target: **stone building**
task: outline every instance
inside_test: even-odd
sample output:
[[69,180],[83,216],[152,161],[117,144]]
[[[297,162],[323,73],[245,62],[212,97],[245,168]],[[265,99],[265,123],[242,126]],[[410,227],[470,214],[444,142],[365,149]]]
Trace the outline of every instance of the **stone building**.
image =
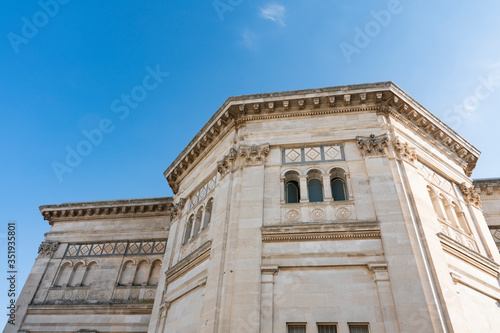
[[499,180],[478,181],[475,186],[470,177],[480,152],[392,82],[230,97],[164,172],[175,197],[61,204],[40,207],[43,216],[52,226],[40,248],[39,255],[16,306],[21,332],[274,332],[278,333],[451,332],[496,332],[500,326],[499,252],[485,219],[489,219],[494,237],[500,238]]

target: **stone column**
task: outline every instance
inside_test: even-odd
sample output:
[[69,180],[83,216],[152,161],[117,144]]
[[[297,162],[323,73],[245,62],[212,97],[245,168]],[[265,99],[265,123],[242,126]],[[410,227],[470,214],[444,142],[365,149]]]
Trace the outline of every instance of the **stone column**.
[[285,178],[283,177],[281,177],[281,181],[280,196],[280,200],[282,204],[286,202],[285,182]]
[[347,195],[348,195],[346,199],[351,201],[355,199],[354,198],[351,183],[350,174],[348,173],[346,174],[345,175],[346,185]]
[[385,332],[389,333],[392,332],[400,332],[399,327],[397,320],[397,315],[395,309],[394,301],[389,280],[389,276],[386,263],[368,263],[368,269],[373,272],[379,298],[380,306],[385,327]]
[[308,189],[307,176],[305,175],[301,176],[300,177],[300,201],[301,203],[305,202],[309,202],[308,195]]
[[260,332],[264,333],[267,332],[273,332],[274,311],[273,307],[274,299],[274,277],[277,273],[279,268],[277,265],[262,265],[261,268],[262,277],[261,280],[261,297],[260,320],[261,324],[260,328]]
[[330,174],[323,174],[322,177],[322,181],[324,196],[324,201],[333,201],[331,188],[330,183]]

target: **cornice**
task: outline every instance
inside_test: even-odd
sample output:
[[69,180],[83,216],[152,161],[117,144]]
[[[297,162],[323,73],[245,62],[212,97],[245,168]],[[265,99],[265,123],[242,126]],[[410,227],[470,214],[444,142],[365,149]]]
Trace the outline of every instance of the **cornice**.
[[128,200],[99,201],[91,202],[84,202],[66,203],[55,205],[44,205],[39,207],[41,213],[45,220],[49,221],[50,226],[57,221],[80,220],[84,220],[108,218],[148,216],[168,216],[173,205],[172,201],[173,197],[162,197],[160,198],[132,199]]
[[198,265],[205,260],[209,259],[210,255],[211,246],[212,242],[208,241],[203,244],[197,249],[165,272],[166,278],[166,282],[170,283],[186,273]]
[[350,222],[346,223],[314,223],[296,224],[280,225],[266,226],[262,227],[262,242],[278,242],[301,241],[343,240],[350,239],[376,239],[380,238],[380,228],[378,222]]
[[437,234],[441,242],[442,247],[444,251],[467,263],[498,279],[499,273],[499,264],[484,256],[474,251],[459,243],[453,239],[447,236],[442,233]]
[[391,82],[381,82],[379,83],[333,87],[230,97],[223,104],[165,171],[164,174],[175,195],[178,191],[180,183],[185,177],[212,148],[229,132],[242,126],[247,122],[292,117],[306,117],[338,113],[361,112],[372,111],[392,116],[407,125],[425,139],[462,165],[466,174],[470,176],[479,156],[479,151],[395,84]]

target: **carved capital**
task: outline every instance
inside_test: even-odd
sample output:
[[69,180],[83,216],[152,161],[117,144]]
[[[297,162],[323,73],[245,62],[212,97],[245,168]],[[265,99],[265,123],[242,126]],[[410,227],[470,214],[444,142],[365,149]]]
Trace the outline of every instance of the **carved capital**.
[[218,171],[221,175],[221,177],[224,177],[227,173],[231,171],[235,161],[237,157],[237,150],[233,148],[230,148],[229,153],[225,155],[223,159],[217,162],[217,169]]
[[180,198],[178,202],[171,207],[170,212],[171,221],[172,221],[178,217],[184,207],[186,201],[184,198]]
[[217,162],[217,168],[222,178],[228,173],[234,170],[235,167],[242,165],[254,165],[263,164],[270,151],[269,144],[265,143],[266,144],[257,145],[255,144],[250,146],[244,145],[240,145],[237,149],[231,148],[228,154],[221,160]]
[[268,142],[265,144],[259,145],[245,146],[243,145],[239,147],[239,154],[243,159],[243,163],[246,165],[260,164],[265,162],[265,157],[269,154],[270,150]]
[[415,162],[417,158],[415,148],[409,147],[408,143],[404,143],[399,140],[397,137],[394,141],[394,147],[398,153],[400,157],[401,158],[411,163]]
[[356,136],[358,148],[362,151],[363,155],[370,155],[385,154],[385,147],[387,147],[387,143],[389,140],[387,134],[377,135],[372,134],[368,137],[364,137],[360,136]]
[[45,241],[41,243],[38,250],[39,256],[40,257],[51,257],[59,247],[59,242],[55,242]]
[[475,188],[472,186],[473,187],[468,187],[466,183],[462,183],[460,186],[460,189],[464,198],[465,202],[474,206],[478,208],[482,208],[482,203],[479,194],[475,192]]

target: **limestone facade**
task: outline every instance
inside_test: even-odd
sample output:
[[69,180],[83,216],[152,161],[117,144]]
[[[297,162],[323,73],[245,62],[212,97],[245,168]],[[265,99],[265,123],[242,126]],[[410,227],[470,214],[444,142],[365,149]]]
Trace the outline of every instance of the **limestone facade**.
[[[42,215],[53,225],[41,253],[59,241],[56,251],[38,258],[17,307],[25,313],[21,329],[32,332],[75,332],[82,329],[103,332],[320,332],[493,332],[500,327],[499,253],[484,217],[498,216],[495,204],[483,215],[481,200],[470,177],[480,152],[390,81],[381,83],[235,97],[229,98],[167,169],[164,174],[174,193],[174,198],[145,199],[135,204],[155,208],[135,209],[120,215],[127,202],[104,202],[41,206]],[[164,251],[100,256],[90,283],[77,267],[92,267],[94,258],[85,255],[97,245],[103,247],[112,242],[126,244],[126,251],[134,244],[165,244]],[[148,282],[159,260],[158,284]],[[79,301],[80,290],[95,296]],[[93,213],[80,213],[81,205],[93,209]],[[65,285],[65,266],[73,269]],[[111,209],[106,219],[96,209]],[[149,273],[139,274],[141,265],[149,268]],[[149,278],[136,284],[137,275]],[[82,246],[92,245],[81,257]],[[82,283],[71,282],[82,274]]]
[[473,181],[477,192],[479,192],[481,203],[482,201],[482,208],[484,216],[488,224],[490,231],[499,250],[500,250],[500,179],[482,179]]

